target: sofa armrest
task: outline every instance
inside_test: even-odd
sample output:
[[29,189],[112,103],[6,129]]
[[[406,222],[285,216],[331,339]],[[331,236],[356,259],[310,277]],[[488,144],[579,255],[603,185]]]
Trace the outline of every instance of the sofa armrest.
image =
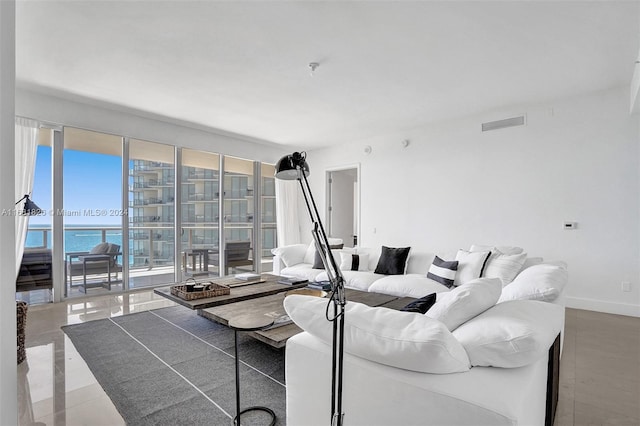
[[274,255],[272,259],[273,261],[273,266],[272,270],[274,275],[280,275],[282,270],[285,266],[280,255]]

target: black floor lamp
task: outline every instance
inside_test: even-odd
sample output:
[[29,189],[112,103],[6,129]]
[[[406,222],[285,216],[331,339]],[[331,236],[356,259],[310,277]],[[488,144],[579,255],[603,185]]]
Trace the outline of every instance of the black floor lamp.
[[24,200],[24,206],[21,214],[30,216],[33,215],[40,215],[45,212],[40,208],[30,199],[28,194],[25,194],[22,198],[18,200],[15,204],[16,205]]
[[[344,341],[344,322],[346,302],[344,284],[344,278],[331,252],[329,242],[320,218],[307,178],[309,174],[309,167],[306,161],[306,153],[295,152],[280,159],[276,165],[275,177],[282,180],[298,180],[301,188],[312,224],[312,233],[317,250],[321,258],[331,284],[331,293],[330,300],[326,313],[327,320],[333,322],[333,335],[331,417],[331,426],[342,426],[344,414],[342,410],[342,392]],[[329,311],[331,303],[333,307],[333,317],[329,318]]]

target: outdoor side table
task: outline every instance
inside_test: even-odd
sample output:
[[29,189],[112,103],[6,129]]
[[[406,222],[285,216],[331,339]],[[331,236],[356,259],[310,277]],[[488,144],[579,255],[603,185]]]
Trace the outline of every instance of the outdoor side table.
[[234,332],[235,354],[235,371],[236,393],[236,415],[232,421],[232,425],[240,426],[241,415],[250,411],[262,411],[267,413],[272,417],[269,426],[275,425],[276,419],[275,413],[270,408],[259,406],[252,406],[240,411],[240,391],[239,368],[238,343],[238,332],[241,331],[249,332],[262,330],[272,325],[274,321],[273,319],[263,315],[244,315],[229,320],[228,325]]

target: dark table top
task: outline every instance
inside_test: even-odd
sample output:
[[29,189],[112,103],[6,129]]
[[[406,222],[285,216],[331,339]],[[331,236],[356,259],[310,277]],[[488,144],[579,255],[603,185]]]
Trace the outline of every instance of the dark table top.
[[[245,285],[231,288],[230,293],[231,294],[191,300],[185,300],[175,295],[171,294],[170,287],[154,288],[155,293],[179,304],[194,310],[207,308],[271,295],[297,288],[305,287],[308,283],[306,282],[292,285],[280,284],[276,281],[284,277],[269,274],[260,274],[265,281],[260,283]],[[216,278],[212,277],[209,281],[216,282]],[[177,286],[182,283],[176,283]]]

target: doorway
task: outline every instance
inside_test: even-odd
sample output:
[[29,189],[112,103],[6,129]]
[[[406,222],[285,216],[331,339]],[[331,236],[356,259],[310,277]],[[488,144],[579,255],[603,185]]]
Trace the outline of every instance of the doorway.
[[327,211],[326,215],[328,224],[327,229],[329,236],[342,239],[346,248],[358,245],[358,241],[360,226],[360,169],[359,165],[331,169],[327,170],[326,175]]

